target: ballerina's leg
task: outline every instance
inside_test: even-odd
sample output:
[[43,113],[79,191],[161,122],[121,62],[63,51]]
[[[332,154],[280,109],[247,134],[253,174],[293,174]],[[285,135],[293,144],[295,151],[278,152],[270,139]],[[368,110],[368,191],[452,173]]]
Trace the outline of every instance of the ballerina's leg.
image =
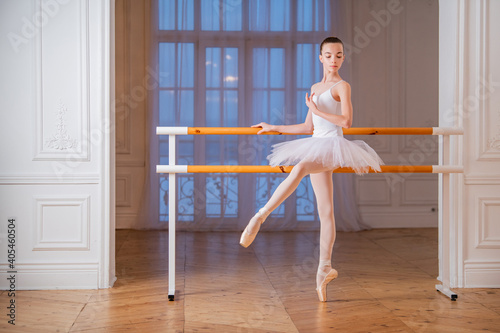
[[285,179],[276,189],[269,200],[259,212],[262,212],[261,217],[252,219],[247,228],[248,232],[252,234],[258,232],[260,226],[271,212],[275,210],[281,203],[293,193],[300,183],[301,180],[307,175],[328,170],[320,164],[315,162],[301,162],[296,165]]
[[317,287],[319,287],[325,278],[326,275],[332,270],[331,265],[331,259],[333,247],[336,236],[333,199],[333,184],[331,171],[321,172],[322,173],[311,174],[310,177],[317,203],[319,217],[320,219],[320,254],[319,258],[320,262],[318,267],[317,282]]
[[320,220],[321,231],[320,232],[320,260],[330,260],[336,235],[333,199],[333,183],[331,171],[312,174],[310,175],[311,182],[315,195],[317,203],[318,213]]

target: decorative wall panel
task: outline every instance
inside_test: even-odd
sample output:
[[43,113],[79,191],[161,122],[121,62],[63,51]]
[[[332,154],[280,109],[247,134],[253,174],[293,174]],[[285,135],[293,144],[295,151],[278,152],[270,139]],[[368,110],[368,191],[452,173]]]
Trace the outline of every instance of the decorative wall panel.
[[500,103],[500,77],[496,74],[500,72],[500,64],[496,61],[489,61],[500,57],[500,48],[491,46],[492,31],[496,31],[496,23],[492,22],[490,15],[490,10],[499,10],[500,7],[496,1],[479,1],[475,4],[478,14],[483,18],[480,20],[476,20],[476,34],[475,38],[478,45],[475,49],[477,62],[475,70],[478,76],[471,79],[476,82],[475,89],[468,94],[463,101],[462,110],[464,117],[472,117],[473,113],[478,117],[477,122],[476,133],[479,133],[476,140],[478,140],[477,159],[481,161],[489,161],[500,160],[500,110],[498,106]]
[[492,198],[494,197],[478,197],[476,200],[477,217],[476,232],[476,248],[491,248],[500,249],[500,197]]
[[40,25],[34,39],[35,46],[34,59],[35,76],[34,87],[36,94],[36,127],[34,160],[89,160],[89,101],[90,97],[89,84],[89,55],[90,51],[89,40],[89,5],[87,0],[65,2],[58,7],[57,13],[50,15],[44,11],[43,1],[37,0],[35,14],[42,13],[46,19],[45,24]]
[[116,177],[116,207],[131,207],[132,174],[128,173],[129,174],[119,173]]
[[[352,16],[345,18],[353,33],[353,37],[345,42],[355,47],[354,54],[346,54],[352,57],[352,80],[354,112],[354,126],[407,127],[438,126],[438,2],[410,1],[393,2],[378,0],[361,0],[344,3],[352,9]],[[373,227],[422,227],[437,226],[437,197],[438,187],[437,178],[416,178],[412,175],[404,174],[385,174],[381,176],[369,175],[362,177],[356,177],[358,202],[364,222]],[[414,165],[437,164],[438,156],[437,138],[428,136],[408,136],[379,136],[359,137],[373,147],[381,156],[387,165]],[[422,48],[429,50],[423,56],[421,52]],[[423,184],[414,179],[423,180]]]
[[362,178],[358,179],[356,192],[358,204],[362,205],[371,206],[390,206],[392,202],[392,192],[390,186],[388,186],[386,178],[376,177],[370,177]]
[[406,205],[433,205],[437,208],[438,197],[437,186],[437,175],[413,175],[407,178],[402,184],[401,205],[405,206]]
[[35,230],[33,250],[53,250],[57,251],[80,250],[89,250],[90,209],[89,202],[89,197],[64,197],[60,198],[54,197],[35,197]]

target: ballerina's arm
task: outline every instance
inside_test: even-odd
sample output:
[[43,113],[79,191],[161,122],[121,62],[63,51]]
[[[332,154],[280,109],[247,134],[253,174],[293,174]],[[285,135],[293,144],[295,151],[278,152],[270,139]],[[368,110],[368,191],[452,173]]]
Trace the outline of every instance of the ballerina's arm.
[[351,92],[350,85],[346,82],[339,85],[337,90],[341,101],[341,105],[342,115],[336,115],[323,112],[317,108],[317,105],[313,102],[312,98],[314,94],[313,92],[310,97],[306,92],[306,103],[310,110],[315,114],[327,120],[336,125],[340,126],[344,128],[350,128],[352,124],[352,117],[353,111],[351,99]]
[[292,133],[313,133],[313,126],[312,119],[311,110],[309,110],[304,123],[297,124],[291,125],[273,125],[262,122],[251,127],[256,127],[263,128],[256,134],[263,134],[269,132]]

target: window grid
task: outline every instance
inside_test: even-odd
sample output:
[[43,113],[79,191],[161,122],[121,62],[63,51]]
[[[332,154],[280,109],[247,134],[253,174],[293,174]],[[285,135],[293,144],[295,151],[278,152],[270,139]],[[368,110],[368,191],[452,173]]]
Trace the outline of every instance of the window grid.
[[[214,126],[233,127],[238,125],[238,116],[237,103],[231,107],[231,97],[238,101],[238,87],[237,83],[238,73],[238,66],[232,72],[230,64],[234,60],[238,65],[238,48],[230,47],[205,47],[205,54],[205,100],[206,105],[205,114],[207,126]],[[219,174],[217,175],[207,176],[205,184],[206,210],[205,214],[206,218],[236,218],[238,214],[238,196],[239,180],[236,174]],[[205,138],[206,164],[219,164],[223,165],[238,164],[237,156],[232,156],[231,151],[237,151],[237,149],[230,149],[238,146],[238,136],[218,136],[210,135]],[[218,101],[217,105],[212,104],[212,100]],[[235,118],[229,115],[236,114]]]
[[[285,123],[282,110],[277,110],[275,106],[280,105],[284,107],[286,98],[285,75],[286,70],[285,61],[286,48],[270,47],[256,47],[252,49],[253,59],[252,69],[253,73],[253,101],[254,99],[253,112],[254,122],[264,121],[272,124],[279,123]],[[284,177],[282,175],[266,174],[257,176],[255,191],[256,209],[262,207],[267,201]],[[261,147],[259,160],[260,164],[267,164],[266,156],[270,153],[271,143],[267,142]],[[282,204],[270,214],[273,218],[285,218],[285,205]],[[287,138],[281,137],[276,137],[269,140],[274,143],[283,141]],[[263,109],[266,113],[261,113]]]
[[[330,0],[193,0],[157,0],[158,4],[159,23],[158,30],[161,36],[163,31],[174,37],[180,35],[196,37],[201,33],[209,34],[214,32],[225,33],[236,38],[240,38],[242,33],[258,34],[263,32],[267,34],[275,34],[279,35],[290,33],[296,34],[305,33],[304,37],[324,38],[326,33],[332,30],[330,16],[332,8]],[[207,12],[217,12],[217,28],[209,28],[202,23],[207,19]],[[239,16],[239,23],[228,23],[239,25],[239,29],[227,28],[227,20],[234,19]],[[170,19],[174,21],[173,28],[164,27],[166,20],[161,14],[170,15]],[[265,28],[256,25],[252,20],[265,20]],[[276,28],[277,22],[281,23],[282,29]],[[208,11],[202,9],[213,9]],[[317,36],[311,35],[317,33]],[[257,7],[256,11],[252,10]]]
[[[330,8],[329,0],[310,0],[292,1],[284,0],[281,2],[290,4],[287,10],[288,16],[287,31],[270,30],[263,34],[263,30],[259,31],[250,30],[250,15],[242,15],[241,20],[241,30],[237,31],[229,29],[225,22],[227,15],[220,15],[220,11],[225,11],[225,6],[231,5],[231,1],[223,0],[204,0],[204,2],[212,3],[219,2],[215,6],[219,9],[218,26],[219,31],[203,29],[201,18],[203,14],[202,12],[201,1],[194,1],[192,9],[193,13],[188,15],[185,11],[179,9],[182,4],[187,9],[190,0],[167,0],[175,3],[177,13],[183,13],[184,18],[194,16],[194,24],[191,30],[186,29],[187,23],[181,22],[180,15],[175,15],[175,25],[179,29],[168,31],[158,30],[158,43],[174,42],[176,46],[175,63],[176,61],[175,82],[178,83],[178,71],[180,58],[177,51],[178,45],[178,41],[181,40],[185,43],[191,43],[195,45],[194,60],[194,64],[198,63],[197,57],[203,56],[209,45],[216,45],[223,40],[225,45],[233,46],[237,49],[239,54],[250,54],[251,49],[257,45],[263,45],[267,50],[269,58],[272,45],[279,44],[284,40],[289,40],[287,46],[283,49],[286,54],[293,56],[284,58],[283,65],[286,71],[292,71],[296,68],[302,66],[298,62],[298,57],[297,50],[304,45],[310,45],[309,41],[314,40],[319,40],[325,38],[325,32],[331,30],[331,26],[327,26],[329,12],[319,16],[315,26],[311,26],[311,31],[306,31],[304,26],[299,26],[299,19],[291,19],[299,16],[301,12],[299,5],[302,3],[311,3],[312,15],[324,8]],[[264,91],[270,95],[276,92],[282,92],[284,100],[292,101],[296,101],[296,117],[298,121],[302,121],[305,117],[307,111],[303,105],[303,97],[305,93],[309,91],[309,87],[313,82],[300,86],[299,78],[292,83],[292,87],[271,87],[271,78],[269,74],[268,79],[267,88],[263,89],[254,87],[254,91]],[[224,102],[227,91],[235,91],[238,99],[246,97],[238,94],[243,81],[240,78],[235,88],[223,87],[219,89],[206,86],[205,81],[201,85],[195,82],[194,86],[190,88],[177,85],[173,90],[175,90],[175,104],[174,109],[179,110],[182,104],[181,92],[185,91],[189,91],[193,92],[193,98],[200,96],[200,92],[204,91],[204,95],[211,91],[219,91],[219,104],[220,110],[219,114],[223,124],[225,124],[225,114],[224,110],[226,103]],[[310,182],[307,177],[300,186],[305,189],[301,192],[307,195],[300,195],[296,198],[291,198],[294,202],[289,202],[288,209],[292,209],[296,211],[297,219],[305,221],[316,220],[316,217],[311,218],[309,208],[305,209],[299,207],[311,207],[311,203],[314,199],[312,194]],[[205,210],[200,211],[194,208],[184,210],[186,216],[190,215],[190,218],[179,218],[179,220],[191,221],[195,219],[196,211],[209,217],[220,218],[220,214],[224,215],[224,205],[230,191],[222,189],[218,196],[220,200],[219,204],[221,213],[213,215],[207,212],[209,201],[211,205],[213,202],[208,199],[208,194],[205,194],[206,206]],[[262,177],[267,178],[267,191],[269,195],[282,179],[282,175],[256,175],[254,183],[256,189],[262,185]],[[208,179],[202,175],[186,175],[186,180],[178,182],[178,188],[183,183],[188,190],[177,189],[179,193],[187,193],[191,192],[194,197],[201,191],[195,190],[191,184],[195,184],[194,177],[201,177],[205,180],[201,183],[208,187]],[[232,162],[227,160],[227,155],[225,149],[227,138],[218,138],[221,164],[226,164]],[[219,176],[214,175],[212,183],[217,183],[226,186],[229,180],[233,181],[238,178],[234,175]],[[273,114],[271,98],[268,98],[266,109],[268,119],[275,119],[277,115]],[[239,70],[244,69],[237,77],[245,77],[250,74],[252,69],[247,67],[248,63],[244,66],[238,65]],[[315,75],[319,72],[319,66],[315,66],[317,58],[317,53],[315,53],[313,59],[308,63]],[[241,4],[241,13],[250,13],[249,7],[250,7],[249,1],[244,0],[240,2],[233,2]],[[238,111],[239,116],[246,119],[242,123],[246,124],[250,118],[242,109]],[[183,125],[178,112],[176,110],[174,117],[175,125]],[[266,164],[265,157],[267,151],[261,154],[256,162],[259,164]],[[271,7],[271,1],[263,0],[257,2],[260,2],[267,6],[268,12],[272,12]],[[256,197],[255,201],[253,202],[254,210],[258,207],[260,199]],[[186,145],[193,145],[193,141],[188,135]],[[168,159],[168,155],[162,154],[160,150],[160,160]],[[281,217],[285,216],[281,208],[275,211]],[[191,162],[185,164],[203,164],[204,160]],[[197,50],[202,40],[205,49]],[[245,42],[241,43],[242,38],[244,40],[252,39],[253,43]],[[159,209],[164,212],[168,212],[168,206]],[[233,195],[231,204],[234,205],[234,197],[237,201],[238,196]],[[164,214],[161,220],[166,221],[169,217]],[[189,159],[187,155],[183,158],[180,154],[178,164],[181,159]],[[271,148],[271,142],[266,142],[267,149]],[[170,90],[162,86],[159,91],[165,91]],[[160,197],[165,197],[165,192],[160,192]],[[191,198],[190,202],[196,202],[196,198]],[[246,101],[237,105],[247,105]],[[236,191],[242,190],[238,185]],[[222,72],[219,77],[224,77]],[[182,216],[181,209],[178,213]],[[221,51],[221,57],[225,53]],[[219,71],[223,71],[222,65]],[[291,74],[295,78],[297,74]],[[241,204],[245,204],[236,202],[236,205]],[[278,116],[284,118],[277,112]],[[250,95],[245,98],[252,98]],[[163,142],[168,145],[168,141]],[[302,69],[307,68],[303,65]],[[280,139],[285,140],[282,136]],[[237,7],[236,11],[240,11]],[[320,29],[324,26],[324,30]],[[287,123],[283,121],[279,123]]]

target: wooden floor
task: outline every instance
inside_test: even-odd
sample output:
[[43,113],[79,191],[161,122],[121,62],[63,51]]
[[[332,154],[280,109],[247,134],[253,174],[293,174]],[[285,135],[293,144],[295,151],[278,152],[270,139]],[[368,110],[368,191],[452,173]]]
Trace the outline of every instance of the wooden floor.
[[[483,331],[500,332],[500,289],[458,289],[458,301],[453,302],[435,290],[437,271],[437,229],[390,229],[338,234],[333,262],[340,276],[328,286],[328,303],[319,303],[315,291],[315,280],[318,234],[313,232],[261,233],[249,249],[238,246],[239,233],[178,233],[176,301],[168,302],[167,267],[168,232],[118,230],[117,235],[117,272],[118,280],[113,288],[104,290],[43,291],[19,291],[16,296],[17,310],[15,331],[7,322],[6,315],[1,315],[0,332],[7,332],[278,332],[476,332]],[[0,296],[3,310],[7,303],[7,295],[4,291]]]

